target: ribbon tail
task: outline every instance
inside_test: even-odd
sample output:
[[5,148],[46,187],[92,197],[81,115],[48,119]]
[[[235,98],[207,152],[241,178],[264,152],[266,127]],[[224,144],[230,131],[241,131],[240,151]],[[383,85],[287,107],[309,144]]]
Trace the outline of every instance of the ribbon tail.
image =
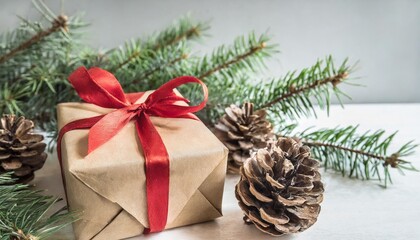
[[112,112],[107,114],[95,124],[90,128],[88,138],[88,154],[89,154],[102,145],[108,141],[120,131],[136,114],[135,112],[131,112],[124,108],[118,109]]
[[145,233],[158,232],[164,230],[167,220],[168,210],[170,166],[169,163],[169,156],[164,144],[159,134],[147,114],[142,113],[137,120],[136,127],[143,150],[146,162],[145,166],[146,178],[146,190],[148,211],[149,229],[145,229]]

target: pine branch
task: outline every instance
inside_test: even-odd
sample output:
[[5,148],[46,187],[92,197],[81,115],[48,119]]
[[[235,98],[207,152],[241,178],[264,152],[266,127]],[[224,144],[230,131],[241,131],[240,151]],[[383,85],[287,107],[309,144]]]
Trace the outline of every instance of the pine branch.
[[284,93],[280,96],[273,100],[264,104],[258,107],[261,108],[269,108],[274,105],[280,102],[287,101],[288,99],[296,96],[311,90],[315,88],[317,88],[323,85],[331,84],[334,88],[340,83],[348,77],[348,72],[343,72],[345,73],[340,73],[335,75],[331,77],[328,77],[324,79],[318,80],[308,85],[297,88],[292,85],[290,86],[289,91]]
[[341,101],[340,96],[346,96],[338,87],[341,83],[348,83],[347,78],[352,68],[347,65],[347,59],[336,69],[332,57],[328,57],[324,60],[318,60],[314,65],[299,72],[294,71],[288,73],[283,77],[271,80],[267,82],[256,82],[251,80],[248,73],[236,75],[237,81],[231,82],[222,78],[215,84],[217,89],[212,92],[214,100],[208,103],[216,109],[208,110],[210,122],[216,121],[224,111],[222,110],[233,103],[239,105],[246,101],[254,102],[256,109],[260,109],[265,108],[269,111],[272,122],[281,129],[288,126],[284,120],[293,121],[302,116],[316,115],[316,106],[313,102],[317,103],[319,108],[329,110],[331,94],[334,94]]
[[[276,45],[269,44],[269,38],[265,34],[258,36],[251,32],[248,36],[242,36],[235,39],[234,43],[230,46],[220,46],[210,54],[200,58],[193,58],[181,68],[176,69],[175,75],[189,75],[196,76],[205,82],[208,88],[210,93],[206,109],[198,113],[201,120],[209,124],[217,120],[219,116],[223,113],[224,106],[234,103],[230,100],[239,96],[244,97],[243,91],[235,87],[243,82],[249,87],[249,82],[244,81],[249,79],[257,72],[265,67],[265,60],[274,53],[277,52]],[[201,90],[196,86],[180,87],[181,93],[189,99],[194,104],[201,100]],[[249,89],[244,90],[249,92]]]
[[135,59],[139,57],[140,55],[140,51],[134,51],[132,54],[127,57],[127,59],[120,63],[113,69],[110,71],[114,72],[120,69],[131,62]]
[[229,85],[237,79],[239,73],[247,72],[249,76],[265,67],[265,61],[268,57],[277,52],[276,45],[268,44],[269,40],[268,36],[264,34],[257,37],[254,33],[251,33],[246,36],[242,36],[235,39],[233,45],[227,47],[223,45],[219,47],[209,55],[203,57],[197,61],[192,63],[190,67],[182,70],[180,74],[194,75],[203,80],[209,85],[212,85],[214,81],[220,84],[224,84]]
[[376,179],[382,182],[383,181],[386,187],[388,181],[392,183],[389,171],[389,167],[398,169],[402,172],[404,170],[416,170],[409,161],[402,159],[412,154],[417,145],[410,142],[406,143],[396,152],[389,154],[389,148],[392,143],[396,133],[386,136],[384,130],[379,130],[373,133],[367,132],[360,134],[357,133],[358,126],[350,126],[345,128],[323,129],[316,131],[309,132],[309,130],[305,131],[299,135],[305,145],[312,147],[312,152],[323,164],[326,169],[332,169],[350,177],[366,179]]
[[130,67],[125,69],[124,71],[118,71],[115,75],[120,81],[124,89],[128,92],[145,91],[158,88],[165,82],[177,76],[175,73],[177,69],[181,68],[188,60],[188,45],[185,41],[184,42],[155,51],[149,51],[145,54],[137,59],[135,64],[130,64]]
[[34,65],[33,65],[29,67],[24,69],[13,77],[9,82],[10,83],[14,83],[24,79],[30,72],[31,71],[35,68],[37,67]]
[[217,65],[203,73],[197,78],[201,79],[204,79],[213,74],[223,69],[225,69],[231,66],[232,65],[237,64],[260,51],[261,51],[266,47],[266,43],[265,42],[261,42],[261,44],[256,46],[252,46],[245,52],[236,56],[235,56],[231,59],[218,65]]
[[[55,111],[55,107],[58,102],[57,99],[62,99],[65,101],[75,101],[74,92],[66,79],[69,74],[74,70],[76,66],[80,66],[84,58],[75,54],[81,47],[78,41],[78,30],[87,25],[78,18],[73,16],[66,20],[65,28],[60,28],[61,34],[56,34],[52,33],[36,42],[28,48],[23,50],[9,61],[4,62],[0,70],[0,113],[20,113],[31,119],[35,120],[37,125],[44,130],[51,131],[56,131]],[[20,43],[25,42],[28,36],[38,32],[44,31],[41,23],[20,19],[23,21],[18,28],[10,32],[5,33],[1,35],[0,54],[8,52],[7,49],[11,49],[21,45]],[[48,11],[40,9],[42,16],[50,21],[54,21],[54,15],[45,13]]]
[[14,184],[10,174],[0,174],[0,233],[1,239],[24,240],[40,240],[49,238],[55,233],[71,223],[77,219],[77,214],[66,212],[64,208],[57,211],[53,210],[57,205],[60,199],[50,196],[41,195],[42,191],[31,190],[28,185]]
[[131,44],[131,47],[135,49],[135,51],[131,51],[127,44],[125,48],[121,48],[117,50],[116,54],[124,54],[125,50],[129,52],[125,54],[125,59],[123,60],[115,66],[110,68],[111,72],[115,72],[119,70],[145,55],[151,52],[154,52],[164,48],[178,44],[181,42],[186,41],[197,39],[201,37],[203,33],[210,27],[205,23],[194,23],[188,18],[183,18],[178,21],[159,33],[158,35],[150,37],[144,41],[140,40],[134,41],[135,45]]
[[296,71],[287,73],[284,77],[250,87],[245,87],[250,89],[250,101],[256,105],[256,109],[266,108],[271,112],[277,115],[287,116],[290,119],[296,119],[302,116],[308,116],[312,114],[316,116],[314,99],[320,108],[325,109],[329,112],[331,93],[333,93],[341,103],[341,96],[347,96],[338,87],[339,84],[346,82],[351,69],[347,64],[347,59],[342,63],[340,67],[336,68],[331,56],[324,60],[319,60],[311,67],[301,70],[298,74]]
[[62,29],[67,29],[67,24],[68,18],[64,15],[60,15],[52,22],[52,26],[49,28],[39,32],[13,49],[11,50],[7,53],[1,56],[0,57],[0,64],[1,64],[7,61],[17,54],[24,50],[29,48],[33,45],[39,42],[49,35]]
[[188,54],[184,54],[170,61],[163,64],[158,65],[151,69],[150,69],[144,73],[139,77],[130,83],[130,85],[137,85],[141,83],[144,79],[148,79],[149,78],[158,72],[164,69],[165,68],[169,68],[179,62],[188,58]]
[[201,37],[204,32],[210,28],[206,23],[201,23],[193,24],[190,18],[186,17],[180,19],[177,23],[163,31],[152,41],[156,43],[154,43],[152,49],[157,50],[165,47],[166,46],[174,45],[182,41],[189,40],[197,39]]

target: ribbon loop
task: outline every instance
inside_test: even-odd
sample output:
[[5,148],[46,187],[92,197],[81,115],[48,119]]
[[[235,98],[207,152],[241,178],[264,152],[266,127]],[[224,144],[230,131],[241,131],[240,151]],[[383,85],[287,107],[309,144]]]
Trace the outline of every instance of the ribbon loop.
[[[77,120],[66,125],[60,130],[58,141],[58,156],[61,165],[61,140],[66,132],[77,129],[90,129],[88,135],[88,154],[101,146],[114,136],[127,124],[132,120],[136,121],[136,129],[145,157],[147,203],[148,207],[149,228],[144,232],[158,232],[164,229],[167,222],[169,190],[169,155],[159,134],[148,116],[156,116],[168,118],[185,118],[199,120],[193,113],[205,108],[208,96],[208,90],[204,83],[195,77],[189,76],[178,77],[166,83],[149,95],[145,101],[139,104],[134,103],[145,93],[135,93],[125,94],[117,79],[110,73],[99,68],[92,68],[88,70],[81,66],[69,76],[69,80],[79,95],[84,101],[106,108],[116,109],[107,114],[91,118]],[[204,97],[202,102],[195,106],[180,106],[179,102],[189,103],[188,99],[175,94],[174,89],[186,83],[197,83],[201,85]]]
[[[149,105],[153,105],[160,101],[164,101],[166,97],[173,95],[173,90],[177,87],[187,83],[197,83],[201,85],[203,92],[204,99],[199,105],[195,106],[187,106],[171,105],[178,109],[173,111],[182,115],[188,113],[197,112],[204,108],[206,104],[208,96],[208,90],[202,81],[194,77],[190,76],[182,76],[184,77],[179,77],[172,80],[164,84],[158,89],[151,94],[146,102]],[[167,104],[163,104],[161,103],[154,107],[162,109],[169,107]],[[187,99],[180,97],[184,100]],[[147,102],[150,101],[150,103]]]
[[88,70],[84,67],[79,67],[70,75],[68,79],[75,89],[78,94],[85,102],[92,103],[99,106],[106,108],[120,108],[128,106],[129,102],[126,98],[122,88],[117,79],[110,73],[102,69],[98,68],[92,68]]

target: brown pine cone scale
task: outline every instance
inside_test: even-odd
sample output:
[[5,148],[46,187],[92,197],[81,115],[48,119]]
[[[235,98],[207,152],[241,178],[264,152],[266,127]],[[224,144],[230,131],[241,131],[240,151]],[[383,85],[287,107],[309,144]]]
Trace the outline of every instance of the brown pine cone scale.
[[260,149],[250,158],[246,161],[240,171],[241,178],[236,187],[235,191],[239,204],[245,215],[244,220],[248,223],[253,223],[258,229],[269,234],[276,236],[304,231],[315,223],[320,211],[320,204],[323,199],[323,187],[318,170],[319,165],[318,161],[310,157],[310,151],[309,147],[303,145],[298,141],[291,138],[279,138],[277,142],[272,144],[266,149]]
[[245,102],[241,108],[235,105],[232,105],[225,109],[225,115],[223,115],[215,126],[215,134],[225,145],[229,149],[228,164],[228,171],[232,173],[239,173],[239,169],[245,160],[250,157],[250,152],[260,148],[263,148],[267,146],[269,141],[273,139],[274,135],[272,132],[272,125],[266,118],[267,114],[265,110],[260,110],[254,111],[253,103]]
[[35,171],[42,168],[48,155],[45,152],[46,144],[42,142],[44,138],[42,135],[33,133],[34,123],[30,120],[12,115],[3,115],[0,122],[0,173],[7,172],[13,172],[13,177],[17,178],[19,183],[26,183],[33,179]]

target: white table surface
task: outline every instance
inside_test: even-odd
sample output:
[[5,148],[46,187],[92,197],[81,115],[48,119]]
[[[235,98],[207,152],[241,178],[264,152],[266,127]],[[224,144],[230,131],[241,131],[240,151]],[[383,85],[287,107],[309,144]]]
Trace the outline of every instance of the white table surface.
[[[282,236],[277,239],[292,239],[296,240],[313,239],[331,240],[362,239],[370,240],[382,239],[420,239],[420,172],[407,172],[405,176],[401,175],[393,168],[391,172],[394,183],[385,190],[375,182],[362,181],[345,178],[335,173],[322,171],[325,188],[324,200],[318,222],[305,232],[288,236]],[[344,110],[337,106],[332,106],[329,118],[321,111],[317,119],[305,119],[301,121],[301,129],[315,125],[321,127],[334,127],[338,125],[360,124],[360,130],[376,129],[383,128],[390,132],[399,130],[396,140],[396,148],[407,140],[415,139],[420,144],[420,104],[371,104],[369,105],[346,105]],[[223,210],[224,216],[214,221],[183,227],[145,236],[136,237],[131,240],[150,239],[156,240],[161,239],[239,239],[243,240],[254,239],[275,239],[260,232],[254,226],[243,224],[242,215],[234,195],[234,186],[238,180],[237,176],[228,176],[226,180],[223,203]],[[47,189],[47,193],[60,196],[64,196],[57,158],[55,154],[50,156],[44,168],[38,172],[34,183],[36,188]],[[74,239],[72,228],[68,227],[53,239]],[[416,154],[406,159],[413,161],[416,168],[420,169],[420,148]]]

